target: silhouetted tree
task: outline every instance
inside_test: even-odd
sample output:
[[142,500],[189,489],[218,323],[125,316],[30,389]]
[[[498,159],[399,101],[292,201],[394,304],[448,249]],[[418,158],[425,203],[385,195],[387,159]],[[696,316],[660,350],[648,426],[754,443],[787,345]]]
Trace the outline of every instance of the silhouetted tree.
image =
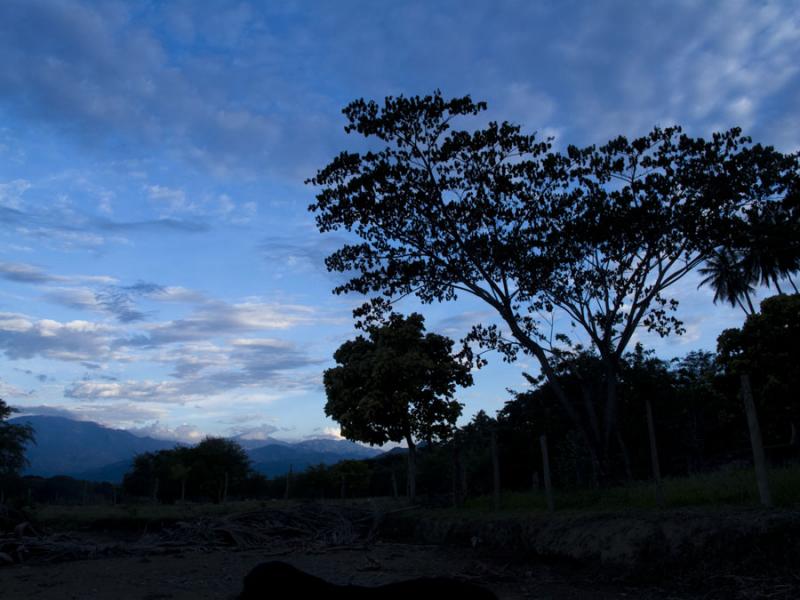
[[348,439],[364,442],[371,445],[405,441],[408,447],[408,473],[409,495],[412,500],[415,496],[416,445],[418,440],[432,441],[449,437],[463,406],[453,399],[457,385],[468,386],[473,383],[468,365],[452,356],[453,341],[446,337],[431,333],[425,334],[423,317],[415,313],[406,318],[393,313],[384,325],[373,325],[368,328],[368,338],[360,336],[343,344],[334,354],[337,366],[324,372],[324,381],[327,397],[325,413],[340,424],[342,435]]
[[706,261],[705,265],[699,268],[699,273],[704,276],[698,287],[709,286],[714,290],[713,303],[726,302],[733,306],[738,306],[748,315],[755,313],[755,309],[750,295],[756,291],[753,283],[756,278],[752,266],[748,266],[744,259],[731,250],[723,248],[713,253]]
[[[603,474],[608,471],[609,449],[617,437],[617,387],[621,359],[638,326],[665,335],[683,330],[673,313],[678,301],[667,294],[668,289],[724,245],[743,218],[743,208],[769,204],[797,189],[798,156],[784,156],[772,149],[753,144],[736,129],[703,140],[683,135],[678,127],[656,130],[631,142],[621,136],[600,147],[570,148],[564,153],[553,153],[549,144],[507,122],[469,129],[454,129],[456,119],[473,117],[487,107],[466,97],[446,100],[438,92],[430,96],[387,98],[382,105],[358,99],[343,110],[349,122],[345,129],[376,140],[375,149],[362,153],[343,152],[308,182],[320,188],[311,208],[321,232],[343,229],[357,234],[359,241],[342,247],[325,260],[329,270],[357,274],[333,290],[337,293],[357,292],[374,298],[355,314],[367,322],[398,297],[414,293],[424,302],[451,300],[464,293],[476,296],[491,306],[509,333],[495,324],[476,326],[465,341],[501,351],[509,361],[522,351],[535,357],[564,410],[578,427]],[[595,432],[582,415],[584,401],[569,396],[561,386],[553,366],[553,340],[569,346],[569,337],[551,335],[554,310],[588,336],[602,360],[606,385],[598,410],[599,426]]]
[[17,410],[7,404],[4,400],[0,399],[0,480],[18,475],[21,470],[28,464],[25,455],[26,446],[34,441],[34,431],[29,425],[13,424],[7,422],[7,419]]
[[800,294],[774,296],[762,300],[759,313],[748,316],[741,328],[728,329],[722,332],[718,339],[719,361],[726,374],[737,376],[745,372],[752,379],[756,402],[765,438],[768,443],[799,443],[797,429],[800,424],[800,376],[798,369],[800,357]]

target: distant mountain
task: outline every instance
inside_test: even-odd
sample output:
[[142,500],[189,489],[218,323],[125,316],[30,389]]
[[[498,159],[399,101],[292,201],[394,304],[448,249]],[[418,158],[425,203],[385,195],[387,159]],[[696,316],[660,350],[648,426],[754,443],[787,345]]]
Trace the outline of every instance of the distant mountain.
[[249,450],[273,444],[282,445],[287,445],[291,443],[272,438],[264,439],[252,439],[239,436],[235,436],[229,439],[239,444],[244,450]]
[[267,476],[273,476],[282,475],[288,472],[290,465],[294,472],[299,472],[311,466],[322,464],[333,464],[348,459],[360,459],[369,458],[377,455],[381,452],[343,440],[315,439],[293,444],[271,444],[247,451],[251,459],[253,469]]
[[[63,475],[94,481],[121,482],[124,475],[130,468],[136,454],[174,448],[179,442],[136,436],[127,431],[107,428],[96,423],[51,416],[26,416],[12,419],[8,422],[20,424],[27,423],[34,427],[36,443],[28,447],[26,455],[30,463],[24,474],[44,476]],[[347,459],[363,459],[380,455],[382,451],[343,440],[319,438],[293,443],[277,440],[247,440],[240,438],[231,438],[245,448],[255,470],[268,476],[284,475],[291,467],[295,473],[314,465],[331,464]]]
[[104,481],[114,483],[121,483],[126,473],[130,471],[133,465],[133,458],[123,460],[96,468],[71,474],[71,476],[77,479],[92,481]]
[[28,446],[26,456],[30,464],[25,473],[48,477],[55,475],[74,475],[84,473],[126,460],[130,461],[138,453],[155,451],[174,447],[177,442],[136,436],[126,431],[107,428],[93,422],[79,421],[53,416],[26,416],[10,419],[9,422],[20,424],[27,423],[33,427],[35,434],[35,443]]
[[343,439],[319,438],[314,438],[293,444],[297,448],[301,448],[305,450],[346,456],[348,459],[353,458],[370,458],[381,454],[382,451],[371,447],[365,446]]

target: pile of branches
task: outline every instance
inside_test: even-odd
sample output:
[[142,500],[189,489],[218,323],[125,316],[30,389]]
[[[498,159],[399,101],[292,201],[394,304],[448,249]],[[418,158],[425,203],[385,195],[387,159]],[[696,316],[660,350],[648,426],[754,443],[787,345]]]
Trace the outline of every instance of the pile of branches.
[[83,541],[66,534],[46,534],[40,526],[26,513],[0,504],[0,566],[32,560],[41,560],[47,562],[92,558],[104,556],[117,556],[126,552],[119,544],[99,544]]
[[142,535],[137,542],[95,543],[88,539],[64,533],[48,533],[19,511],[11,514],[7,508],[0,512],[0,565],[30,561],[51,562],[117,556],[171,554],[187,551],[197,551],[263,549],[274,556],[298,550],[324,552],[330,549],[362,545],[372,540],[384,515],[372,505],[335,505],[308,503],[278,508],[266,508],[218,517],[203,517],[187,521],[181,521],[161,531]]
[[159,534],[156,543],[160,546],[189,546],[202,549],[227,548],[245,549],[281,547],[288,551],[301,547],[322,549],[340,546],[347,546],[368,541],[374,533],[380,516],[373,508],[362,506],[339,506],[309,503],[282,508],[267,508],[215,518],[203,518],[186,522],[181,522]]

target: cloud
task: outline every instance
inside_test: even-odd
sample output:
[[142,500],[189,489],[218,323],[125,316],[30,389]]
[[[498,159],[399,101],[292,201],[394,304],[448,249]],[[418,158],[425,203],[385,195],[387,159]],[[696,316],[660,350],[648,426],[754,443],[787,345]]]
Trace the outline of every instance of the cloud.
[[31,358],[35,356],[70,361],[89,361],[110,355],[110,342],[113,329],[107,326],[82,320],[61,322],[50,319],[36,319],[17,313],[0,312],[0,346],[9,360]]
[[[13,207],[0,205],[0,225],[11,229],[19,236],[33,239],[46,246],[58,249],[90,248],[97,249],[109,243],[126,241],[119,236],[127,234],[160,235],[166,233],[193,234],[205,233],[211,229],[210,225],[199,218],[189,219],[170,217],[122,221],[113,219],[102,215],[92,215],[75,208],[65,201],[60,203],[44,202],[40,195],[29,201],[25,201],[20,192],[20,198],[15,202]],[[33,271],[29,276],[36,277]]]
[[39,284],[51,282],[54,278],[35,266],[21,263],[14,263],[0,262],[0,277],[7,280],[17,282]]
[[144,320],[148,315],[135,307],[134,298],[138,296],[148,296],[159,295],[164,288],[158,284],[140,281],[133,285],[109,287],[95,294],[95,298],[97,305],[114,316],[120,323],[128,323]]
[[98,303],[96,293],[90,289],[84,288],[50,288],[42,295],[43,299],[56,304],[78,310],[87,310],[98,311],[102,308]]
[[35,396],[35,391],[31,390],[24,390],[12,384],[0,379],[0,398],[7,402],[11,399],[20,398],[27,398]]
[[159,382],[146,380],[140,381],[131,380],[123,382],[117,382],[85,380],[70,384],[64,391],[64,396],[73,399],[94,401],[99,400],[126,400],[140,402],[159,402],[163,403],[174,402],[178,403],[185,402],[188,398],[188,394],[182,394],[180,390],[181,386],[176,382]]
[[262,423],[256,425],[252,425],[252,421],[257,420],[258,415],[251,415],[251,425],[246,427],[238,426],[231,427],[228,431],[230,436],[239,438],[243,440],[254,441],[265,441],[273,438],[273,433],[281,431],[281,428],[275,425]]
[[[123,139],[175,155],[217,174],[249,173],[291,165],[291,160],[303,159],[309,153],[315,133],[319,135],[320,115],[313,107],[321,102],[306,83],[286,76],[285,55],[293,52],[291,45],[262,48],[270,17],[243,5],[249,15],[244,28],[230,27],[235,35],[219,36],[221,23],[242,23],[240,7],[209,7],[174,18],[175,10],[154,6],[152,11],[137,11],[121,3],[112,5],[52,0],[9,1],[0,4],[0,49],[5,57],[0,72],[0,86],[18,114],[45,122],[102,148],[108,139]],[[192,30],[202,26],[202,35],[190,36],[189,52],[181,51],[161,37],[162,22],[167,21],[165,11],[174,16],[168,22],[193,23]],[[306,97],[305,107],[291,100],[299,95]],[[230,52],[235,48],[243,52],[238,59]],[[201,26],[198,15],[206,17]],[[195,58],[202,50],[203,60]]]
[[190,424],[183,424],[172,427],[157,421],[140,427],[133,427],[128,429],[129,432],[140,437],[150,437],[163,440],[176,441],[192,444],[201,441],[207,435],[195,426]]
[[21,415],[32,415],[55,416],[76,420],[96,422],[106,426],[122,428],[136,424],[163,418],[168,414],[162,407],[144,406],[140,404],[128,403],[100,404],[93,403],[66,406],[62,405],[38,405],[18,406]]
[[117,347],[152,347],[179,342],[187,342],[212,338],[227,335],[233,335],[256,331],[288,329],[295,326],[312,324],[322,320],[315,309],[304,305],[269,303],[252,301],[233,304],[214,300],[209,300],[186,318],[154,324],[147,324],[142,327],[144,333],[117,340]]

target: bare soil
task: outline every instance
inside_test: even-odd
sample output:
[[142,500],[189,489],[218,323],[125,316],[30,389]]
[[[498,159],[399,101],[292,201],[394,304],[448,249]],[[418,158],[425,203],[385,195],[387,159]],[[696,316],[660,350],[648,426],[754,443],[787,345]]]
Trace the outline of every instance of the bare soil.
[[415,577],[445,575],[473,581],[493,590],[498,598],[512,600],[534,598],[558,600],[576,599],[601,600],[620,598],[664,599],[673,598],[695,598],[691,593],[676,594],[655,587],[645,588],[609,583],[599,584],[587,577],[545,565],[513,564],[492,559],[475,550],[377,542],[371,545],[315,551],[294,551],[278,556],[265,550],[240,550],[182,551],[167,555],[100,558],[48,564],[32,562],[0,567],[0,597],[4,600],[82,600],[110,598],[116,600],[178,600],[233,599],[240,590],[243,577],[252,567],[265,560],[283,559],[304,570],[338,584],[378,585]]

